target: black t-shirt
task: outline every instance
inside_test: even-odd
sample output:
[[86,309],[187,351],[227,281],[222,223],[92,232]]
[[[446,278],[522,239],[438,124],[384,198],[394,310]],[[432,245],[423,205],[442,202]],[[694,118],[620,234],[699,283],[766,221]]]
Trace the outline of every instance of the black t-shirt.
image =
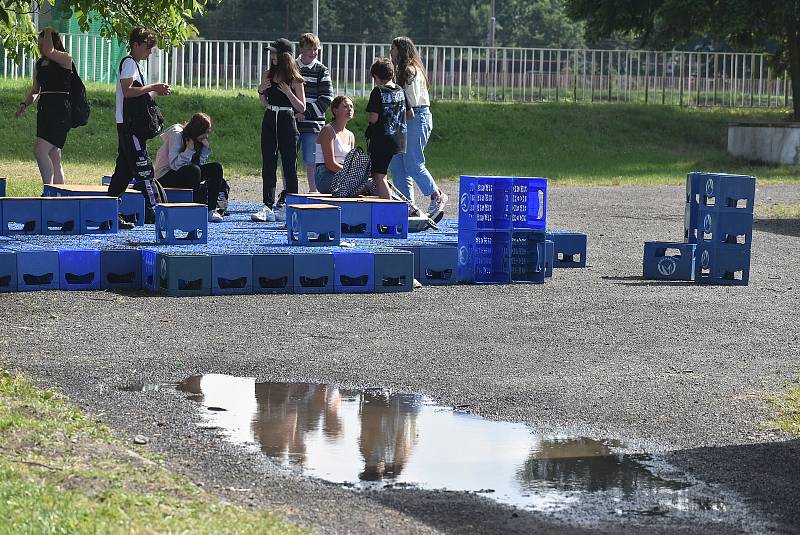
[[67,69],[52,60],[40,56],[35,65],[36,78],[40,86],[40,91],[69,92],[73,73],[71,69]]
[[399,153],[404,153],[406,148],[406,137],[407,133],[406,114],[408,103],[404,90],[400,87],[393,84],[390,86],[377,86],[373,88],[366,108],[367,113],[373,112],[378,114],[378,120],[372,128],[371,140],[380,135],[388,138],[395,144]]

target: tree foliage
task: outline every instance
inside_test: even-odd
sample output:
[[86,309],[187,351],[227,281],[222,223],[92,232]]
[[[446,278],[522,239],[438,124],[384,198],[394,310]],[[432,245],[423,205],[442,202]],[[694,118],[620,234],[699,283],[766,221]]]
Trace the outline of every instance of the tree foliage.
[[[319,0],[319,35],[326,42],[356,42],[387,43],[396,35],[407,35],[419,43],[457,45],[487,45],[491,5],[489,0]],[[312,30],[312,0],[226,0],[225,4],[215,9],[196,22],[202,36],[211,39],[258,39],[269,40],[282,36],[295,40],[298,34]],[[565,13],[563,0],[496,0],[496,45],[501,46],[534,46],[577,47],[583,45],[582,25],[569,19]]]
[[[706,33],[740,50],[774,52],[774,65],[779,69],[788,69],[791,75],[793,95],[800,95],[800,0],[667,0],[566,0],[567,14],[575,20],[585,23],[589,41],[620,34],[640,38],[644,46],[674,47],[699,34]],[[800,119],[800,97],[793,100],[795,117]]]
[[[101,21],[100,31],[104,36],[125,38],[130,29],[137,24],[156,30],[159,36],[160,46],[165,47],[179,44],[196,32],[196,28],[192,23],[192,18],[204,14],[207,0],[60,0],[41,0],[42,9],[60,10],[66,18],[74,16],[82,30],[88,31],[90,21]],[[33,9],[31,0],[0,0],[0,39],[8,55],[14,59],[18,58],[20,49],[35,50],[37,41],[36,33],[30,15]]]

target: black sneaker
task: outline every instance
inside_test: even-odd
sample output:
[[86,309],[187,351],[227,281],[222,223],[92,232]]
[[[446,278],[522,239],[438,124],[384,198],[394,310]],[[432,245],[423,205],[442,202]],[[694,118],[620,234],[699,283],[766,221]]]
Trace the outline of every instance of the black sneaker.
[[130,230],[134,228],[134,224],[126,220],[121,216],[119,216],[118,219],[118,229],[121,230]]
[[275,205],[278,208],[284,206],[286,202],[287,194],[287,192],[288,191],[284,190],[279,193],[278,199]]

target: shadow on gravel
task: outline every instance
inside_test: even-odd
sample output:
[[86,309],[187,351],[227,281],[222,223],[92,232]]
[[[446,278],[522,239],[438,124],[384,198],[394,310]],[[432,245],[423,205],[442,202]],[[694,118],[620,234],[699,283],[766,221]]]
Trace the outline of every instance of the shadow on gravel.
[[759,511],[778,524],[780,533],[797,533],[800,528],[800,496],[797,491],[800,486],[800,438],[789,441],[719,447],[711,447],[674,451],[668,458],[669,462],[710,484],[718,484],[739,494],[754,512]]
[[788,219],[756,219],[753,223],[753,229],[775,234],[796,237],[800,237],[800,219],[796,218],[792,218]]
[[652,280],[650,279],[645,279],[641,276],[602,276],[601,279],[611,281],[621,285],[632,286],[651,286],[655,287],[662,286],[690,286],[695,287],[697,284],[691,281]]

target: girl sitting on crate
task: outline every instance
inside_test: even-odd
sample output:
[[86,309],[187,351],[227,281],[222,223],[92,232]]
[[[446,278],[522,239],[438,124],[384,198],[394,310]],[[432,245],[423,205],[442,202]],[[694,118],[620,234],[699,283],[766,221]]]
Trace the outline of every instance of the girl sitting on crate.
[[[204,113],[195,113],[186,125],[174,124],[161,134],[163,143],[157,153],[155,165],[155,176],[159,183],[165,187],[189,188],[193,189],[193,200],[197,203],[208,203],[208,222],[220,222],[224,219],[218,210],[219,193],[223,191],[225,199],[229,188],[223,178],[223,168],[219,162],[208,162],[210,151],[209,137],[212,125],[211,117]],[[207,188],[207,197],[204,192]]]

